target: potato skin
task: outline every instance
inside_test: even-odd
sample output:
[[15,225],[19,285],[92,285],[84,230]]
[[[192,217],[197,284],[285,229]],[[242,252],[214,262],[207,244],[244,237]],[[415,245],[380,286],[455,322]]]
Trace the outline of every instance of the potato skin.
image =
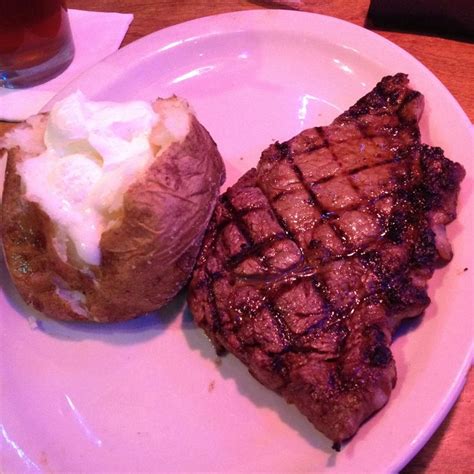
[[181,143],[174,143],[163,153],[157,156],[149,168],[128,188],[123,198],[123,215],[119,224],[103,233],[100,242],[102,257],[100,266],[91,266],[61,259],[53,243],[55,232],[53,223],[39,205],[26,199],[21,179],[16,170],[16,164],[25,157],[19,148],[9,149],[2,206],[2,234],[4,251],[8,268],[18,291],[26,302],[49,317],[60,320],[106,322],[125,320],[159,308],[171,300],[186,283],[192,271],[203,236],[219,194],[219,189],[225,178],[224,164],[215,143],[205,128],[192,115],[189,133]]

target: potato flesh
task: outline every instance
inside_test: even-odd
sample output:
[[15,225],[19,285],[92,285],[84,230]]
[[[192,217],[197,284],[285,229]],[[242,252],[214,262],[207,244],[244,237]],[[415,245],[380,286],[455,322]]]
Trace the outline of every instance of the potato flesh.
[[[57,227],[56,244],[61,249],[71,247],[61,240],[65,238],[73,242],[75,257],[89,265],[99,265],[101,261],[100,246],[101,235],[121,218],[121,208],[124,194],[133,182],[148,168],[150,164],[174,142],[183,140],[189,130],[189,111],[186,102],[174,98],[158,102],[162,104],[153,108],[147,103],[137,101],[123,104],[90,102],[78,93],[68,97],[51,112],[43,139],[43,152],[32,153],[17,166],[25,187],[26,199],[39,203]],[[24,137],[20,135],[18,139],[24,144]]]

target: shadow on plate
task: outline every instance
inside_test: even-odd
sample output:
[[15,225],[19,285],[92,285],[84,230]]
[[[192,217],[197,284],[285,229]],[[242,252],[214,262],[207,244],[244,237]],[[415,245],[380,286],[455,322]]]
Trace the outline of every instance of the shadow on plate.
[[199,352],[200,356],[214,362],[221,376],[225,379],[230,379],[234,381],[240,394],[252,401],[257,407],[264,407],[270,409],[280,417],[281,421],[298,433],[306,442],[314,448],[326,453],[328,457],[328,465],[333,465],[335,461],[333,456],[334,452],[331,448],[331,442],[314,428],[306,418],[292,405],[287,404],[283,398],[265,387],[252,377],[245,366],[236,358],[232,354],[228,354],[222,358],[217,356],[214,347],[202,330],[189,330],[194,325],[190,311],[186,306],[183,315],[182,324],[187,342],[191,350]]
[[180,292],[169,304],[157,311],[146,314],[129,321],[105,324],[101,324],[82,322],[62,322],[49,319],[25,303],[17,291],[9,275],[4,260],[0,257],[0,286],[4,295],[4,302],[20,317],[27,320],[32,330],[38,330],[45,334],[59,339],[76,341],[85,340],[99,340],[107,343],[119,345],[128,345],[143,342],[155,338],[166,330],[183,310],[185,303],[185,291]]

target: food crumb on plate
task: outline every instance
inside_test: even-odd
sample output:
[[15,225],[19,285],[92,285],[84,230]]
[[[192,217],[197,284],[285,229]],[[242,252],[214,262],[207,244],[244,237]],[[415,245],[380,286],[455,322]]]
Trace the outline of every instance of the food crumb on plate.
[[27,320],[29,325],[32,330],[40,329],[40,322],[36,317],[32,316],[28,316]]

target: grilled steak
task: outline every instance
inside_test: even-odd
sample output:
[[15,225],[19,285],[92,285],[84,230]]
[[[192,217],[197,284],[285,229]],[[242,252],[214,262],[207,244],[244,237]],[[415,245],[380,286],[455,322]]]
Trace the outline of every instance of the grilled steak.
[[210,223],[190,286],[188,301],[196,322],[205,331],[219,351],[230,351],[244,363],[255,378],[296,406],[338,449],[342,441],[353,436],[362,422],[387,402],[396,381],[396,370],[390,347],[393,334],[401,319],[420,315],[430,302],[425,287],[435,268],[448,262],[453,255],[445,233],[445,225],[454,219],[459,184],[465,174],[462,166],[444,157],[442,149],[421,144],[418,123],[423,107],[423,95],[409,88],[406,74],[384,77],[374,89],[328,126],[308,129],[286,142],[273,144],[264,151],[256,169],[252,169],[222,195]]

